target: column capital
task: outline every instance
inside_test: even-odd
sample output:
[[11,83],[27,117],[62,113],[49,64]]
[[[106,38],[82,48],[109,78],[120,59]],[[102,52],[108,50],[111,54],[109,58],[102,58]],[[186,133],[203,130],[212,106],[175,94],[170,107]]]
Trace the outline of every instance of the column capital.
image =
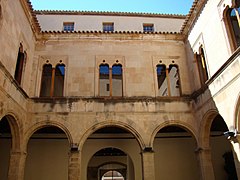
[[198,153],[209,152],[207,153],[211,152],[211,148],[209,147],[198,147],[195,149],[195,153],[198,154]]
[[142,151],[142,153],[154,153],[153,148],[151,147],[145,147]]
[[12,150],[11,153],[13,155],[27,155],[27,152],[26,151],[16,150]]
[[71,143],[70,152],[71,153],[78,153],[80,151],[78,147],[79,145],[77,143],[73,143],[72,145]]

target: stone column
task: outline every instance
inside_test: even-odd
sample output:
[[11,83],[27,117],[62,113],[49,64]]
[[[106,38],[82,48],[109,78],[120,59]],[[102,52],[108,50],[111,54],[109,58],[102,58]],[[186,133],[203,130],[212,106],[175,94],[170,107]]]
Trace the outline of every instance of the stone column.
[[68,180],[80,180],[80,164],[81,160],[80,162],[81,152],[77,149],[79,148],[71,148],[70,152],[69,153],[69,157],[68,174]]
[[12,151],[10,155],[9,167],[8,172],[8,180],[24,180],[25,163],[26,159],[26,152],[20,151]]
[[155,175],[154,158],[154,152],[151,147],[147,147],[143,150],[142,155],[142,160],[143,176],[143,180],[155,180]]
[[211,150],[209,148],[205,149],[199,148],[195,151],[198,158],[200,170],[200,174],[201,180],[213,180],[215,179],[214,175],[213,164],[212,166]]

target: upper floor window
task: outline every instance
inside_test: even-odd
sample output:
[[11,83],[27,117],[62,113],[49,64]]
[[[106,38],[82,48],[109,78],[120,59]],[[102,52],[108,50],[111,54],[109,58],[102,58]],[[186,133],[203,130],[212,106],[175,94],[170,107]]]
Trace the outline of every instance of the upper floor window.
[[19,85],[21,85],[22,77],[24,69],[25,63],[26,63],[26,59],[27,55],[26,52],[23,51],[23,47],[21,43],[20,46],[20,48],[19,46],[17,61],[15,71],[14,77],[16,81],[17,81]]
[[209,76],[208,78],[208,73],[206,61],[204,50],[202,46],[199,49],[199,54],[194,55],[196,56],[197,67],[198,65],[198,70],[200,78],[201,84],[206,84],[204,83],[208,80]]
[[64,22],[63,25],[63,30],[66,31],[74,31],[74,22]]
[[154,32],[154,25],[152,24],[143,24],[143,32]]
[[108,64],[101,64],[99,67],[99,95],[102,96],[122,96],[123,92],[122,73],[122,65],[120,64],[113,65],[111,69]]
[[180,81],[179,77],[178,66],[174,64],[169,65],[168,69],[164,64],[160,64],[156,66],[157,75],[158,89],[158,96],[180,96]]
[[41,84],[40,97],[59,97],[63,96],[64,85],[65,69],[65,65],[63,64],[58,64],[54,69],[51,64],[45,64],[43,67]]
[[167,84],[166,67],[165,65],[157,65],[156,70],[157,68],[157,74],[158,90],[158,95],[161,96],[168,96]]
[[112,68],[112,95],[115,96],[122,96],[122,88],[123,90],[122,83],[122,65],[120,64],[115,64],[117,65],[113,65]]
[[103,23],[103,31],[107,31],[110,32],[108,31],[113,32],[114,30],[114,23]]
[[234,7],[227,10],[225,14],[225,21],[227,32],[230,40],[230,44],[233,51],[234,50],[238,47],[240,46],[240,12],[240,8],[239,6],[240,4],[238,0],[235,0]]

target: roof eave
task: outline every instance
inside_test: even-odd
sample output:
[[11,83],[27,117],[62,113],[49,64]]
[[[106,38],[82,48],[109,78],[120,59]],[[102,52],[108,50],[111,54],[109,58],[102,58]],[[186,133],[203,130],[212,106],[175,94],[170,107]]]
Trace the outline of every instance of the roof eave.
[[58,10],[36,10],[33,12],[37,15],[85,15],[110,16],[124,16],[141,17],[149,17],[166,18],[170,18],[185,19],[186,17],[185,15],[177,14],[165,14],[151,13],[147,13],[129,12],[117,12],[99,11],[76,11]]
[[190,10],[188,16],[187,14],[186,19],[182,26],[180,31],[183,35],[187,36],[194,23],[202,10],[204,6],[207,1],[208,0],[195,0],[193,3],[193,4]]
[[30,0],[20,0],[20,2],[22,6],[26,16],[29,22],[33,32],[35,35],[36,36],[41,30],[40,26],[35,13],[31,4]]

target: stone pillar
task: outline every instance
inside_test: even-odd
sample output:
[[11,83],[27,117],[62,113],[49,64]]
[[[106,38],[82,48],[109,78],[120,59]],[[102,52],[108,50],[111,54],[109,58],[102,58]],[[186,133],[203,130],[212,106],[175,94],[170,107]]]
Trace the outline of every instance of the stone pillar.
[[142,165],[143,171],[142,169],[143,173],[143,180],[155,180],[155,175],[154,158],[154,152],[151,147],[147,147],[143,150],[142,155]]
[[205,149],[199,148],[195,151],[199,162],[200,172],[200,176],[201,178],[199,179],[204,180],[213,180],[215,179],[214,175],[213,164],[212,166],[211,150],[209,148]]
[[126,179],[130,180],[135,179],[135,177],[134,166],[130,157],[128,155],[127,158],[127,178]]
[[68,180],[80,180],[80,164],[81,160],[80,162],[81,153],[78,149],[77,146],[76,148],[71,148],[70,152],[69,153],[69,157],[68,174]]
[[18,151],[12,151],[10,155],[9,167],[8,172],[8,180],[24,180],[25,163],[26,161],[26,152]]

